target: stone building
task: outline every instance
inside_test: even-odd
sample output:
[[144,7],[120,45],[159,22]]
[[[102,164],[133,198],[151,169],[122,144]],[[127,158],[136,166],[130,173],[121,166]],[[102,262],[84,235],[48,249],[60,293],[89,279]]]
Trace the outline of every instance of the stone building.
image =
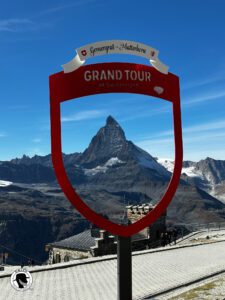
[[63,240],[52,243],[46,245],[46,251],[49,251],[49,256],[48,263],[51,264],[62,262],[66,262],[72,260],[98,256],[110,254],[116,254],[116,246],[114,236],[109,235],[109,233],[104,230],[100,230],[95,227],[93,227],[90,229],[82,232],[76,235],[70,237]]
[[[99,256],[116,253],[117,249],[116,237],[112,236],[106,231],[93,226],[91,228],[71,237],[46,245],[46,251],[49,251],[49,258],[48,262],[50,264],[91,257]],[[142,250],[159,246],[161,243],[160,236],[161,238],[161,233],[166,231],[166,213],[165,211],[156,222],[147,227],[137,234],[132,237],[132,250]],[[122,220],[122,224],[126,225],[137,221],[143,217],[155,207],[150,204],[143,204],[141,205],[131,205],[126,207],[126,214]]]
[[[166,231],[166,210],[155,222],[148,227],[147,227],[137,234],[132,237],[132,249],[135,250],[139,250],[149,248],[153,248],[158,246],[162,243],[160,238],[162,233]],[[134,223],[142,218],[152,210],[153,210],[154,206],[148,203],[149,204],[133,205],[127,206],[127,218],[128,222],[133,223]]]

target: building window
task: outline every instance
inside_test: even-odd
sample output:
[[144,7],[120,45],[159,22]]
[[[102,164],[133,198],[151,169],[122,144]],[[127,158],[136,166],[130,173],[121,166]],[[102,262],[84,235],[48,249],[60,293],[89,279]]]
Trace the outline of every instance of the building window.
[[64,262],[68,262],[70,260],[68,255],[65,255],[64,260]]
[[61,261],[61,257],[59,252],[56,253],[56,259],[55,257],[56,263],[60,263]]

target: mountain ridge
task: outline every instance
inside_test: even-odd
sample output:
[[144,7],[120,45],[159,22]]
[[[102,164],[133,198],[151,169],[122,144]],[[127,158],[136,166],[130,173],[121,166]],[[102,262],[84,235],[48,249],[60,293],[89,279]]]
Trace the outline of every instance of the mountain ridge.
[[[76,191],[87,205],[98,213],[107,214],[112,221],[120,223],[120,216],[124,215],[125,205],[132,204],[137,205],[148,202],[154,205],[159,201],[167,188],[172,173],[166,169],[173,168],[173,162],[158,161],[148,153],[137,146],[131,141],[126,140],[125,133],[116,120],[110,116],[103,127],[99,130],[83,153],[63,154],[64,165],[69,178]],[[27,248],[25,252],[29,256],[34,250],[34,244],[31,238],[36,231],[41,233],[46,225],[45,235],[38,235],[36,242],[42,245],[78,232],[82,230],[88,226],[88,222],[81,217],[66,198],[58,185],[51,162],[51,154],[44,156],[38,156],[17,158],[7,162],[0,162],[0,202],[1,206],[0,223],[0,239],[9,247],[19,250],[23,249],[23,243],[18,242],[21,240],[25,242]],[[167,209],[167,221],[173,224],[182,223],[192,223],[225,222],[225,205],[215,197],[200,187],[206,187],[204,180],[197,176],[188,176],[183,173],[179,186],[171,203]],[[223,172],[215,171],[218,166],[223,167],[223,162],[218,164],[208,158],[206,163],[202,162],[196,168],[196,163],[188,161],[183,164],[184,168],[189,175],[196,172],[200,172],[200,166],[203,172],[208,172],[207,167],[212,164],[213,175],[218,179],[223,179]],[[46,256],[39,246],[38,251],[42,251],[39,258],[43,260]],[[27,228],[31,228],[26,236]],[[222,184],[220,188],[223,193]]]
[[[208,157],[203,160],[203,159],[198,162],[188,161],[183,161],[183,166],[181,178],[189,183],[198,187],[202,189],[211,195],[215,197],[224,202],[225,202],[225,160],[218,160]],[[162,159],[157,159],[161,164],[171,172],[172,172],[174,163],[172,160]]]
[[[146,168],[151,174],[150,179],[166,181],[173,171],[174,161],[167,159],[159,159],[152,157],[149,153],[137,146],[131,141],[127,140],[125,133],[117,121],[110,115],[106,118],[106,124],[100,128],[86,149],[80,153],[62,154],[65,167],[72,184],[80,184],[84,183],[89,184],[96,183],[100,177],[104,181],[103,175],[108,172],[109,175],[111,169],[115,172],[125,166],[134,171],[135,166],[138,168]],[[52,165],[51,154],[43,156],[35,155],[31,157],[24,155],[20,158],[16,158],[6,162],[2,161],[0,164],[0,180],[27,183],[38,183],[45,182],[52,183],[56,182],[54,171]],[[200,188],[219,199],[225,201],[225,160],[218,160],[208,157],[197,162],[191,161],[183,161],[183,166],[181,178],[189,184],[196,186]],[[134,173],[138,173],[137,169]]]

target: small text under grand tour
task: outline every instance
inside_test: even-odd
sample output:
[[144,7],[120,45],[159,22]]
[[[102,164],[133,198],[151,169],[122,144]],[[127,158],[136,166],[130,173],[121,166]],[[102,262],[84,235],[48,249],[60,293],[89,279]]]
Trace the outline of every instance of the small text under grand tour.
[[121,80],[132,81],[141,81],[150,82],[151,80],[151,74],[149,71],[139,70],[122,70],[116,69],[114,70],[88,70],[84,72],[84,77],[85,81],[102,81],[113,80],[117,81]]

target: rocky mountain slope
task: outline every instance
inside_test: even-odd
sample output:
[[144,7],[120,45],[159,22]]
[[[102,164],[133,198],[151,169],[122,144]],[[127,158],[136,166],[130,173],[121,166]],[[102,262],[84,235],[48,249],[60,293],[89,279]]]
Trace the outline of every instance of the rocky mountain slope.
[[[27,259],[19,255],[18,252],[25,256],[33,258],[37,264],[43,262],[47,257],[47,253],[45,253],[45,244],[51,241],[59,240],[70,235],[78,233],[88,227],[89,227],[89,223],[80,216],[75,210],[71,209],[69,202],[60,194],[57,195],[44,193],[38,190],[12,185],[0,187],[0,245],[8,248],[9,256],[8,263],[27,263]],[[13,253],[11,250],[17,251]]]
[[[207,158],[198,162],[188,161],[183,161],[182,177],[184,180],[192,185],[196,186],[201,189],[202,189],[211,195],[217,198],[223,202],[225,202],[225,160],[216,160],[212,158],[207,157]],[[172,172],[174,165],[173,161],[166,159],[158,159],[157,161],[162,165],[169,171]]]

